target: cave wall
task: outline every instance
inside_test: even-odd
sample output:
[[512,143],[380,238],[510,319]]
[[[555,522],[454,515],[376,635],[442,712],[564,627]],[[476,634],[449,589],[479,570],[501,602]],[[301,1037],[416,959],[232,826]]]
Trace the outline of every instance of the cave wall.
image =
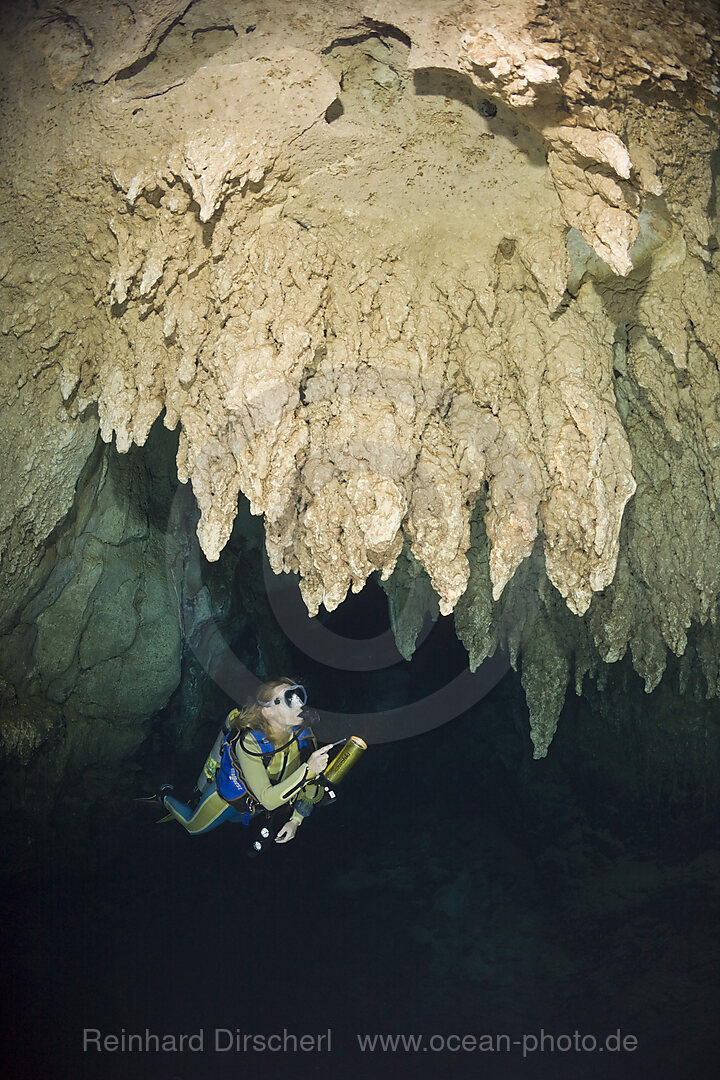
[[[161,430],[152,443],[152,460],[137,451],[123,458],[99,439],[81,474],[72,508],[47,540],[42,560],[34,571],[34,586],[17,612],[11,628],[2,636],[2,673],[5,693],[1,709],[3,749],[25,765],[40,746],[52,758],[56,777],[82,768],[89,755],[99,766],[129,756],[146,739],[149,719],[165,705],[180,680],[181,636],[177,602],[165,567],[178,545],[165,531],[168,509],[175,486],[173,459],[166,446],[174,440]],[[38,730],[35,739],[30,736],[33,714]]]
[[[151,716],[179,683],[181,648],[210,609],[206,592],[179,597],[168,587],[166,541],[116,493],[130,475],[115,455],[144,445],[156,419],[179,432],[176,469],[199,505],[198,539],[207,558],[216,562],[232,534],[240,492],[263,522],[271,567],[297,573],[308,610],[333,609],[377,573],[387,587],[401,653],[410,656],[422,608],[454,617],[474,668],[502,644],[522,669],[536,756],[546,753],[567,691],[628,655],[649,692],[659,685],[670,652],[683,659],[682,684],[696,698],[717,695],[718,492],[718,21],[713,5],[686,0],[670,12],[659,0],[593,6],[520,0],[505,5],[395,2],[236,4],[214,0],[94,4],[73,0],[29,13],[18,3],[4,13],[1,289],[0,431],[4,500],[0,519],[1,667],[8,701],[39,696],[80,717]],[[133,660],[146,640],[157,650],[158,680]]]

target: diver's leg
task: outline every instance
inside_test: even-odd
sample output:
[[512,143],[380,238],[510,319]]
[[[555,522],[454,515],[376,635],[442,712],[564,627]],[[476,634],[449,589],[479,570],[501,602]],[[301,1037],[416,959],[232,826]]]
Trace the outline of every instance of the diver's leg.
[[209,831],[227,820],[231,820],[237,817],[236,811],[218,795],[214,785],[208,792],[194,811],[188,805],[169,795],[164,797],[163,804],[176,820],[192,835],[198,835]]

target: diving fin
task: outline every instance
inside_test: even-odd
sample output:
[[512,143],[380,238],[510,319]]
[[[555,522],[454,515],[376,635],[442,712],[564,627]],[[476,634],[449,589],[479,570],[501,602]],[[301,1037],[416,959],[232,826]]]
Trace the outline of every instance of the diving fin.
[[[170,786],[168,785],[155,795],[144,797],[136,797],[134,801],[157,805],[158,803],[162,804],[163,796],[163,791],[170,789]],[[170,821],[174,819],[174,815],[169,813],[159,819],[158,819],[156,823],[162,823]]]
[[165,796],[174,790],[173,785],[164,783],[156,793],[150,796],[142,797],[136,797],[134,801],[149,803],[158,803],[163,805],[163,800]]

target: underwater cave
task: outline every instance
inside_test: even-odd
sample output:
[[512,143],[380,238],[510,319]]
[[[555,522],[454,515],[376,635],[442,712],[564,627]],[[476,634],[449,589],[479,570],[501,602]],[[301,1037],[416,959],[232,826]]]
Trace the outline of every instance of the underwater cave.
[[[332,1076],[615,1078],[714,1076],[718,1067],[720,812],[720,294],[718,224],[720,23],[714,4],[700,0],[620,2],[392,0],[126,0],[14,1],[1,12],[0,425],[0,798],[3,814],[3,1049],[8,1077],[145,1078]],[[268,818],[231,744],[207,757],[232,711],[264,718],[258,757],[284,803]],[[335,787],[300,754],[296,775],[272,724],[307,691],[288,746],[311,724],[315,742],[341,757],[353,735],[367,745]],[[244,825],[220,786],[223,759],[236,770],[254,817]],[[257,697],[265,683],[290,691],[273,703]],[[273,843],[289,814],[291,843]]]

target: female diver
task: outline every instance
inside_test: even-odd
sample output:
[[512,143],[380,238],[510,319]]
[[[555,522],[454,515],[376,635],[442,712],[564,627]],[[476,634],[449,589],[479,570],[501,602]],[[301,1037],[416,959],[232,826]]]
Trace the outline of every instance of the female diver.
[[224,739],[219,765],[212,781],[195,810],[171,795],[161,793],[157,796],[172,817],[180,822],[191,835],[200,835],[227,821],[247,823],[264,809],[268,814],[286,807],[291,813],[275,837],[276,843],[285,843],[293,839],[299,826],[325,794],[322,785],[313,781],[325,770],[332,743],[319,749],[312,729],[301,721],[301,711],[307,700],[305,688],[285,677],[261,685],[254,703],[242,710],[233,710],[229,717],[230,730]]

